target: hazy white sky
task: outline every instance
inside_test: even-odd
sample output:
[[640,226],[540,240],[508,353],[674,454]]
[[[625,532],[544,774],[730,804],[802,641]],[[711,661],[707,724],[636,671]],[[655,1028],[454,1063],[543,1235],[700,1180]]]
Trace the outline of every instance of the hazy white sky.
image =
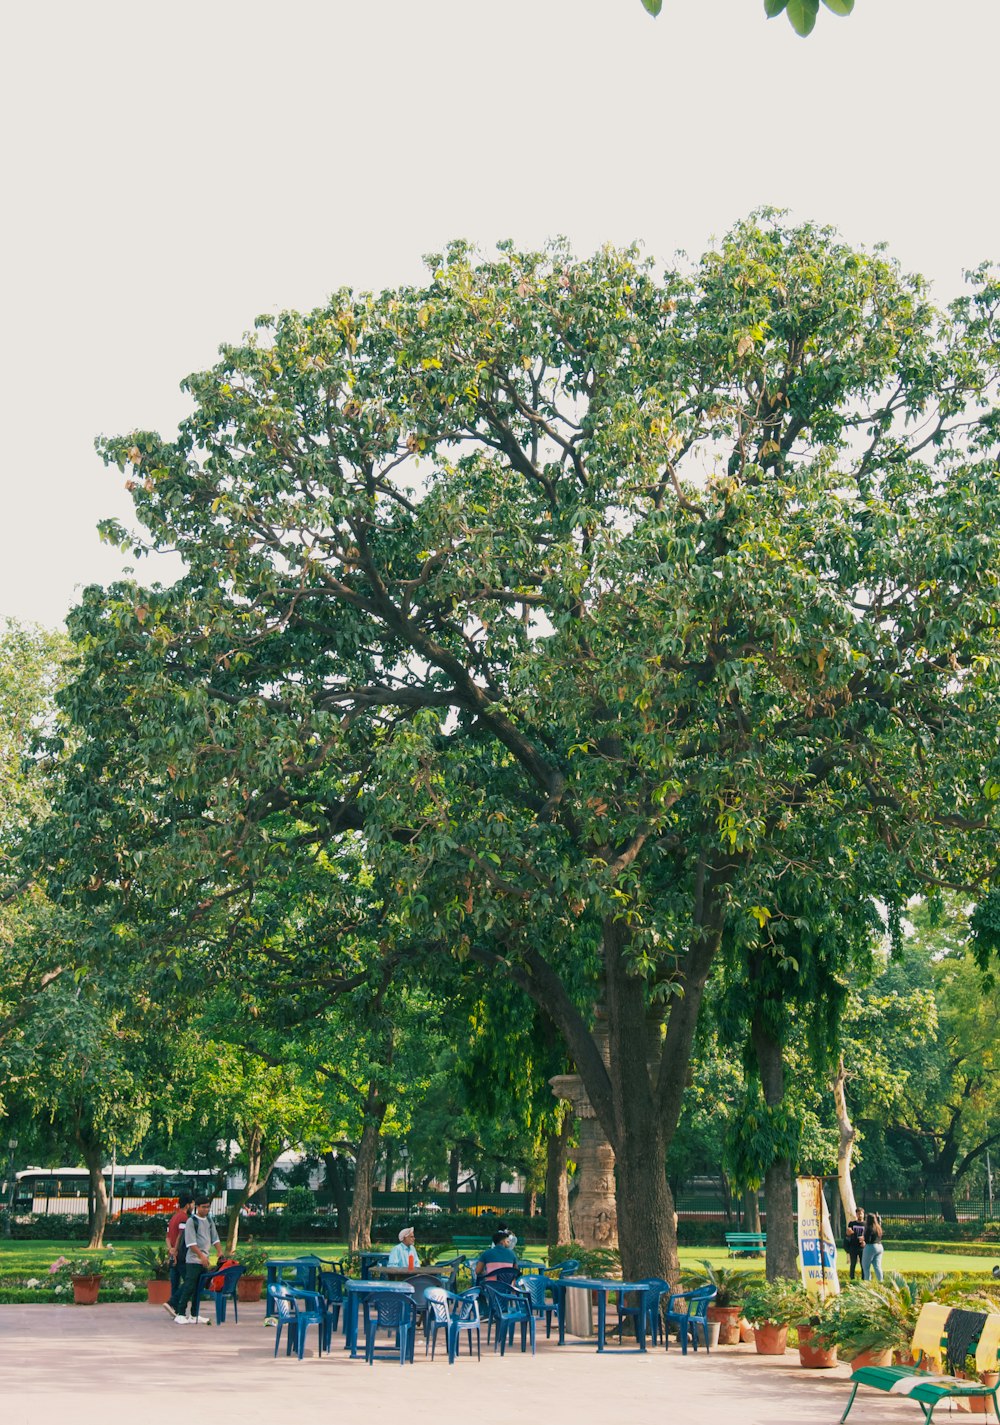
[[237,6],[217,0],[53,0],[7,7],[0,72],[4,220],[0,614],[57,625],[83,584],[115,578],[122,561],[99,544],[94,526],[105,515],[129,516],[121,478],[96,460],[92,437],[144,426],[170,431],[185,408],[177,383],[267,310],[318,305],[335,286],[383,287],[420,276],[420,257],[455,236],[535,244],[561,232],[583,253],[606,241],[640,241],[664,259],[680,246],[695,254],[740,215],[766,202],[836,225],[857,244],[885,240],[907,268],[925,271],[943,300],[959,290],[962,268],[999,255],[995,57],[1000,53],[1000,7],[991,0],[860,0],[849,21],[822,11],[813,37],[800,41],[784,19],[765,21],[761,0],[667,0],[657,22],[634,0],[247,0]]

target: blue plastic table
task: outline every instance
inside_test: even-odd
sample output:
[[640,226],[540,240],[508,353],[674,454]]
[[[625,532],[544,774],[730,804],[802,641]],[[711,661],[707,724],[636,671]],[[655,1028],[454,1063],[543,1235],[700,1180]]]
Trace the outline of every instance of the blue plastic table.
[[575,1277],[565,1277],[552,1281],[558,1304],[559,1345],[565,1344],[565,1292],[569,1289],[587,1290],[596,1293],[598,1298],[597,1349],[599,1353],[605,1351],[607,1300],[611,1292],[634,1292],[642,1295],[641,1309],[637,1319],[637,1345],[640,1352],[646,1352],[646,1303],[650,1289],[646,1283]]
[[363,1298],[380,1293],[402,1293],[412,1296],[415,1289],[407,1282],[374,1282],[370,1280],[351,1279],[345,1283],[345,1349],[349,1351],[352,1358],[357,1358],[357,1346],[359,1305]]
[[304,1255],[293,1259],[269,1259],[266,1264],[267,1274],[265,1316],[270,1317],[275,1314],[270,1288],[277,1283],[297,1287],[310,1291],[319,1291],[320,1260],[312,1255]]

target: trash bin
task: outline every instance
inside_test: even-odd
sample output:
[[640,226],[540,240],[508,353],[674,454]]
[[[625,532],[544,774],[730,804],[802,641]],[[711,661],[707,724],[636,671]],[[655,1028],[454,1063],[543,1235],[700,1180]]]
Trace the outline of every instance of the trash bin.
[[592,1337],[595,1333],[592,1294],[589,1290],[567,1288],[566,1293],[566,1304],[565,1313],[566,1329],[568,1333],[580,1337]]

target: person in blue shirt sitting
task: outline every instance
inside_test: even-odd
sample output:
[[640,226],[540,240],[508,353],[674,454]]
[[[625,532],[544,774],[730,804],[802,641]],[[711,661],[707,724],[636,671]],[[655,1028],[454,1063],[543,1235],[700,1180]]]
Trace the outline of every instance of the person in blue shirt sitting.
[[487,1281],[498,1269],[517,1265],[517,1257],[511,1246],[511,1235],[506,1228],[500,1228],[493,1235],[493,1245],[484,1251],[476,1261],[476,1272],[478,1279]]

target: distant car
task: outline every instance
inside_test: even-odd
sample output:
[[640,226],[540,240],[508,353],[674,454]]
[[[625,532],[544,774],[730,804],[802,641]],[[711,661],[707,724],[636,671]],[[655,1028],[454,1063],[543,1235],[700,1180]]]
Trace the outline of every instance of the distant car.
[[417,1203],[414,1210],[426,1213],[438,1213],[444,1210],[438,1203],[433,1201],[425,1203]]

